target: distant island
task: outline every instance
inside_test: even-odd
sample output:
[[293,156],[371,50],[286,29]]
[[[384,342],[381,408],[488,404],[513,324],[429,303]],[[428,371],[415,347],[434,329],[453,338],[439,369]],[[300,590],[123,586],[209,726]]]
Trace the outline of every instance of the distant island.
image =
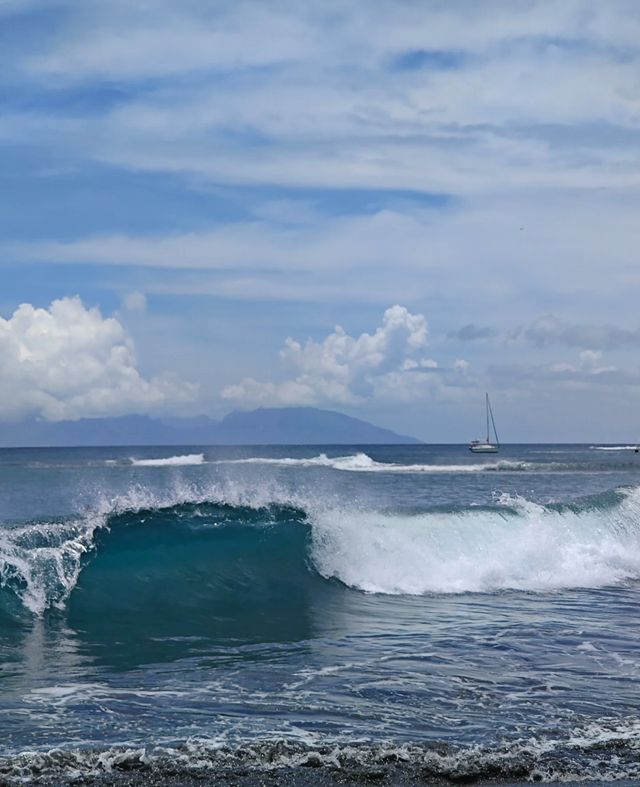
[[0,447],[120,446],[128,445],[228,445],[379,444],[415,444],[421,441],[338,412],[308,407],[285,408],[262,408],[251,411],[234,411],[219,421],[206,417],[162,419],[139,415],[54,422],[36,420],[0,424]]

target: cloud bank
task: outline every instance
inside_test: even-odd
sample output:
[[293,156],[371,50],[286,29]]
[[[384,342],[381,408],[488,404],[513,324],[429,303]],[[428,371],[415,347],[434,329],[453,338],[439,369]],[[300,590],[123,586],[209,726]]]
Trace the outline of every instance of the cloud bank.
[[0,419],[16,419],[26,417],[39,417],[50,420],[72,419],[152,411],[194,398],[195,387],[167,376],[145,379],[137,369],[134,345],[121,323],[113,317],[104,318],[97,308],[86,308],[78,297],[66,297],[52,302],[48,310],[25,303],[18,307],[9,319],[0,318]]

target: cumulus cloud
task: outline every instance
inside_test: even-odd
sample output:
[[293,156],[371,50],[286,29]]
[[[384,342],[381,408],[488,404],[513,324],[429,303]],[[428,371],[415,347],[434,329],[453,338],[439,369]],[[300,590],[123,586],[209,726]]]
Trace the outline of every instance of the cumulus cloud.
[[[224,387],[222,397],[244,404],[279,405],[332,403],[347,404],[358,403],[375,396],[388,399],[403,400],[414,398],[422,392],[424,381],[429,374],[438,370],[438,363],[425,355],[428,339],[428,327],[424,315],[410,313],[404,306],[396,305],[385,310],[381,324],[373,334],[363,333],[356,337],[349,335],[339,326],[321,342],[309,339],[303,344],[291,338],[287,339],[280,355],[284,365],[293,370],[295,376],[280,382],[260,382],[252,378],[245,378],[240,383]],[[467,368],[462,364],[455,367],[457,372]]]
[[18,307],[9,319],[0,318],[0,417],[7,419],[26,417],[40,417],[50,420],[72,419],[152,411],[180,401],[188,401],[195,396],[195,387],[166,376],[146,379],[138,372],[133,342],[117,319],[103,316],[97,308],[86,308],[78,297],[66,297],[52,302],[48,309],[35,307],[27,302]]

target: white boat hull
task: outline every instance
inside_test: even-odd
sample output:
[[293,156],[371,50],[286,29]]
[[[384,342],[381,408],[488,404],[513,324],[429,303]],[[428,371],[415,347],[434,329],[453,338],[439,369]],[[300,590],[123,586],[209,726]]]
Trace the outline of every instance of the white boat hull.
[[477,453],[498,453],[499,450],[497,445],[486,443],[479,443],[477,444],[470,444],[468,449],[472,452]]

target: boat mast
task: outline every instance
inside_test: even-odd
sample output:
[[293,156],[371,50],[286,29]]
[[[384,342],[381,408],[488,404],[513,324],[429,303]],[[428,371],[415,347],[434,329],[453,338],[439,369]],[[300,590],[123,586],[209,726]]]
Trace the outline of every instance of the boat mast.
[[496,445],[499,445],[499,440],[491,407],[489,399],[488,394],[486,395],[487,411],[487,431],[489,435],[488,419],[490,415],[494,433],[496,441]]
[[489,400],[488,393],[485,393],[486,405],[486,443],[488,444],[490,441],[489,416]]

